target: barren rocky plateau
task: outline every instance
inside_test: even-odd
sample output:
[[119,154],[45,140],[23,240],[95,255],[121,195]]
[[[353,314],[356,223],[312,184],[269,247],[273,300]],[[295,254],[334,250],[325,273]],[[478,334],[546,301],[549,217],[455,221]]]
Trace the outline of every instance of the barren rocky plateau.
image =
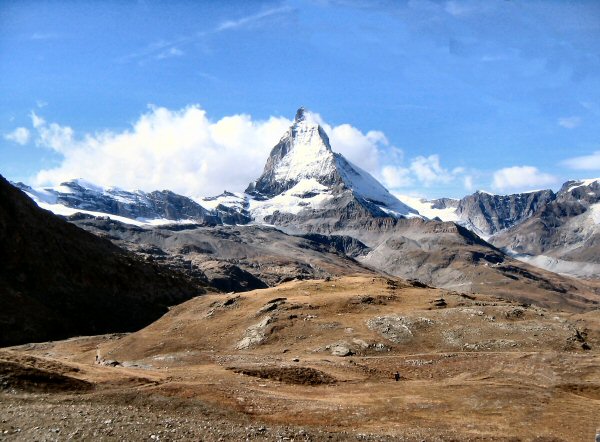
[[426,287],[402,279],[365,275],[287,282],[276,287],[235,294],[207,294],[171,308],[162,318],[136,333],[93,336],[6,348],[0,351],[0,440],[444,440],[577,441],[592,440],[600,423],[600,311],[576,313],[547,309],[486,295],[467,294]]

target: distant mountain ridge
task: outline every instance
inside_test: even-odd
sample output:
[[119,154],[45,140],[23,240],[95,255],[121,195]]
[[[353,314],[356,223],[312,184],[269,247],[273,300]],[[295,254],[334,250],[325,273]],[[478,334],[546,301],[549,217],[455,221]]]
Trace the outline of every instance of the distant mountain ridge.
[[468,228],[506,252],[522,260],[551,271],[587,278],[600,279],[600,178],[596,179],[572,180],[565,182],[559,191],[543,190],[510,195],[496,195],[485,192],[478,191],[459,200],[442,199],[438,200],[413,200],[413,207],[430,217],[438,217],[443,220],[456,222]]
[[[69,181],[55,188],[33,189],[21,183],[16,184],[44,208],[66,215],[81,211],[94,215],[105,214],[128,223],[149,226],[173,223],[192,223],[207,226],[257,224],[274,225],[290,233],[342,234],[356,237],[372,248],[377,248],[382,234],[419,228],[426,232],[432,231],[426,224],[427,219],[459,224],[508,253],[547,269],[580,276],[600,278],[598,227],[599,180],[568,181],[559,191],[544,190],[508,195],[497,195],[479,191],[460,199],[442,198],[430,201],[393,195],[372,176],[333,151],[326,133],[310,112],[300,107],[293,123],[271,151],[261,175],[249,185],[244,193],[225,192],[220,195],[196,200],[165,190],[146,193],[139,191],[130,192],[114,188],[103,189],[82,180]],[[547,259],[586,264],[585,271],[572,272],[570,265],[545,265]],[[407,223],[412,218],[422,219],[426,223]],[[453,230],[446,226],[432,230]],[[531,258],[545,257],[542,261]],[[461,236],[463,231],[455,230]]]
[[113,215],[136,221],[142,224],[147,223],[162,224],[179,221],[184,221],[207,225],[246,223],[250,221],[249,218],[238,212],[225,207],[217,207],[213,210],[208,210],[190,198],[175,193],[167,190],[150,192],[136,191],[127,191],[116,188],[103,188],[82,179],[76,179],[62,183],[53,188],[34,189],[22,183],[13,184],[26,193],[41,205],[60,214],[61,208],[77,209],[86,212],[98,212],[109,215]]
[[523,255],[524,259],[550,270],[585,277],[600,278],[600,178],[590,180],[570,181],[564,184],[553,200],[544,205],[534,214],[522,222],[495,234],[490,241],[510,252]]

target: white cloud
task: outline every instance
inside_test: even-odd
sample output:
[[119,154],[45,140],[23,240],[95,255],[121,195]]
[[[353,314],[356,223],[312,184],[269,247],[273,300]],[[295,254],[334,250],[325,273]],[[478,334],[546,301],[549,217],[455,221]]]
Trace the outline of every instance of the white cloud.
[[474,188],[473,177],[469,175],[468,175],[464,177],[463,182],[464,188],[468,191],[472,191]]
[[60,167],[40,171],[37,177],[38,184],[54,184],[77,177],[82,177],[101,185],[144,190],[169,189],[175,192],[195,197],[218,194],[225,190],[243,190],[249,182],[259,176],[269,151],[289,126],[289,120],[282,118],[271,118],[265,121],[254,121],[247,115],[233,115],[212,123],[199,106],[189,106],[176,112],[160,107],[154,107],[140,117],[130,130],[86,135],[81,138],[75,139],[71,128],[39,122],[41,118],[34,119],[38,132],[38,143],[62,153],[64,158]]
[[572,117],[567,117],[559,118],[558,121],[558,125],[565,128],[569,129],[573,129],[581,125],[582,121],[581,117],[575,116],[570,116]]
[[469,1],[463,0],[459,1],[452,0],[445,2],[444,8],[445,12],[457,18],[461,18],[473,15],[492,12],[494,8],[493,2]]
[[155,58],[159,60],[176,57],[180,57],[184,55],[184,52],[180,49],[176,47],[170,47],[170,48],[158,54]]
[[499,170],[494,173],[493,178],[492,187],[499,190],[515,189],[524,190],[530,190],[542,186],[547,186],[557,183],[557,178],[552,175],[539,171],[536,167],[530,166],[513,166],[515,167],[504,168]]
[[72,128],[61,126],[55,123],[47,124],[45,120],[37,115],[33,112],[31,112],[32,125],[37,131],[36,145],[50,148],[60,153],[66,154],[70,150],[74,143],[74,132]]
[[[47,122],[41,117],[32,112],[31,116],[36,135],[36,143],[61,153],[64,159],[58,168],[43,170],[37,176],[37,185],[56,184],[80,176],[99,185],[145,190],[169,189],[175,192],[194,197],[214,195],[226,190],[243,191],[250,182],[260,176],[270,151],[292,124],[287,118],[273,117],[259,122],[246,115],[232,115],[212,122],[198,105],[175,111],[160,107],[153,107],[139,118],[130,129],[120,132],[107,131],[79,136],[69,127]],[[357,165],[373,173],[378,172],[382,148],[390,149],[394,156],[400,156],[402,152],[390,145],[382,132],[373,131],[364,133],[350,125],[330,126],[323,122],[334,150],[341,153]],[[315,113],[314,118],[323,121]]]
[[566,166],[572,169],[583,170],[600,170],[600,151],[596,151],[591,154],[583,156],[575,157],[567,160],[563,162]]
[[32,122],[33,127],[37,129],[38,128],[45,124],[45,120],[41,117],[34,113],[36,112],[31,112],[30,115]]
[[18,127],[10,133],[4,134],[4,138],[10,141],[12,141],[20,145],[25,145],[29,142],[30,138],[30,132],[27,128],[23,127]]
[[232,30],[240,28],[255,23],[264,19],[268,17],[284,13],[290,12],[292,10],[288,7],[280,7],[262,11],[258,13],[251,15],[235,20],[228,20],[223,22],[216,27],[214,32],[221,32],[227,30]]
[[388,165],[383,167],[381,171],[381,176],[383,184],[388,188],[395,189],[412,185],[414,182],[410,175],[410,169],[401,167]]
[[[167,189],[193,197],[217,195],[224,190],[243,191],[249,183],[260,176],[269,153],[292,123],[288,118],[271,117],[266,120],[254,120],[248,115],[230,115],[216,121],[210,120],[204,110],[195,104],[179,110],[171,110],[161,107],[151,107],[128,130],[78,134],[70,127],[48,122],[34,112],[30,113],[36,145],[54,150],[64,157],[59,167],[39,171],[36,180],[37,185],[56,184],[79,176],[102,186],[117,186],[128,190],[139,189],[147,191]],[[419,156],[404,164],[403,151],[390,144],[384,133],[377,131],[363,132],[349,124],[330,126],[318,114],[310,113],[310,118],[322,125],[329,137],[332,149],[344,155],[348,160],[371,173],[388,188],[397,189],[415,185],[426,187],[450,183],[467,172],[461,166],[450,170],[442,167],[439,155]],[[472,186],[472,178],[464,177],[464,185],[468,190]]]
[[[378,173],[374,174],[385,186],[393,190],[397,190],[411,186],[415,186],[432,187],[439,184],[448,184],[454,181],[458,177],[466,173],[465,167],[455,167],[450,171],[441,165],[440,155],[435,154],[413,158],[408,165],[402,166],[402,151],[397,149],[398,154],[394,154],[394,147],[386,150],[385,160],[386,164],[383,165]],[[467,177],[470,179],[464,182],[472,184],[472,177]]]
[[[426,186],[430,186],[437,183],[450,183],[454,178],[453,174],[448,171],[441,166],[439,155],[435,154],[427,157],[421,156],[414,158],[411,163],[410,168],[418,180]],[[460,173],[462,170],[458,169]]]
[[349,160],[372,174],[377,174],[379,170],[380,150],[390,145],[384,133],[377,131],[370,131],[364,134],[359,130],[348,124],[344,124],[334,127],[324,124],[324,128],[328,134],[330,141],[333,150],[342,154]]
[[117,58],[116,62],[123,63],[137,61],[141,64],[151,58],[160,60],[166,58],[183,55],[184,53],[181,47],[201,41],[209,36],[240,29],[253,27],[266,24],[294,10],[290,7],[284,6],[265,10],[248,16],[233,20],[227,20],[222,22],[210,29],[183,36],[169,40],[161,40],[151,43],[142,49]]

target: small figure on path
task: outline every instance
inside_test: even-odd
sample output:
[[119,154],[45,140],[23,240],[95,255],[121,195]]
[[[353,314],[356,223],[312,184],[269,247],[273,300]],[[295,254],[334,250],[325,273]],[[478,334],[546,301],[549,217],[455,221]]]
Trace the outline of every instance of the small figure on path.
[[394,378],[396,382],[400,380],[400,375],[398,371],[397,370],[394,374]]

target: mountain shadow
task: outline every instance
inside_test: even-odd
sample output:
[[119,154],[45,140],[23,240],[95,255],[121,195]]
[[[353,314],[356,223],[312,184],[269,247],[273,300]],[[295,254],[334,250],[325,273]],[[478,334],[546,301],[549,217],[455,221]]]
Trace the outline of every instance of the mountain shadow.
[[166,312],[169,306],[179,303],[206,292],[206,286],[152,263],[145,262],[108,241],[87,232],[39,207],[21,191],[12,186],[0,175],[0,347],[30,342],[63,339],[71,336],[133,331],[148,325]]

